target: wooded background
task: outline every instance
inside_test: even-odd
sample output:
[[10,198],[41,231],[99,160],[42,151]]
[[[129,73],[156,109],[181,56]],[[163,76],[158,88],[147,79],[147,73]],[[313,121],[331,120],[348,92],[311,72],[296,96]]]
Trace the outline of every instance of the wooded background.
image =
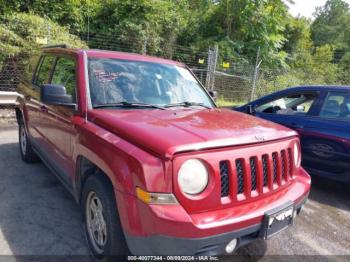
[[44,45],[66,43],[75,47],[111,49],[159,56],[185,62],[208,88],[208,67],[211,50],[217,51],[217,58],[215,65],[215,79],[212,88],[219,91],[220,104],[241,103],[279,89],[297,85],[349,85],[350,75],[350,6],[342,0],[328,0],[324,6],[316,9],[314,20],[289,15],[287,5],[281,0],[114,0],[0,0],[0,84],[3,90],[13,88],[29,56]]

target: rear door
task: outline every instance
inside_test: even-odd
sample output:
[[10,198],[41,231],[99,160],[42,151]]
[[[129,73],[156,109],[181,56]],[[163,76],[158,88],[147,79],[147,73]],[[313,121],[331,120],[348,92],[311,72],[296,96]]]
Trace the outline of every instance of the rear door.
[[303,163],[305,167],[322,175],[330,177],[337,180],[350,182],[350,92],[346,92],[330,91],[325,94],[323,102],[319,108],[316,116],[310,117],[305,127],[305,131],[302,143],[305,153]]

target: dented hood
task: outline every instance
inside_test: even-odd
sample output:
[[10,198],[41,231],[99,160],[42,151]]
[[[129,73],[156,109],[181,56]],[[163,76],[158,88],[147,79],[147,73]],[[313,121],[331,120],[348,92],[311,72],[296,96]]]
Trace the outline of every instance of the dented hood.
[[147,110],[135,109],[131,110],[109,109],[93,109],[88,112],[88,117],[90,121],[96,124],[130,142],[143,148],[165,157],[170,158],[176,153],[188,151],[256,143],[260,142],[280,139],[297,135],[297,133],[280,125],[245,114],[226,109],[183,109],[155,110]]

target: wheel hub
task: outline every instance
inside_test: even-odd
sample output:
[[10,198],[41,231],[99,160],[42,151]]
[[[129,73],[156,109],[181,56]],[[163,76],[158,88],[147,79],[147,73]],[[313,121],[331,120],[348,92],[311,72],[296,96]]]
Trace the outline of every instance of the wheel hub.
[[103,215],[103,207],[101,202],[98,196],[94,192],[90,192],[87,199],[86,204],[86,219],[87,229],[92,243],[94,247],[97,252],[102,253],[107,240],[107,233],[106,222]]

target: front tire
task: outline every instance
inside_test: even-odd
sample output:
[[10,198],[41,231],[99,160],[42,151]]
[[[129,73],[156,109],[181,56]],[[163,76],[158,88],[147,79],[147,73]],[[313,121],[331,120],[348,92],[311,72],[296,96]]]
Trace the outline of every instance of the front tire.
[[32,163],[37,162],[40,160],[34,151],[28,138],[27,132],[24,125],[22,118],[19,122],[19,144],[21,156],[22,160],[26,162],[27,163]]
[[82,207],[84,223],[84,231],[91,251],[96,258],[105,261],[110,260],[111,256],[118,255],[125,255],[129,254],[117,209],[113,188],[110,182],[105,178],[103,174],[99,173],[95,175],[90,176],[85,183],[82,195]]

